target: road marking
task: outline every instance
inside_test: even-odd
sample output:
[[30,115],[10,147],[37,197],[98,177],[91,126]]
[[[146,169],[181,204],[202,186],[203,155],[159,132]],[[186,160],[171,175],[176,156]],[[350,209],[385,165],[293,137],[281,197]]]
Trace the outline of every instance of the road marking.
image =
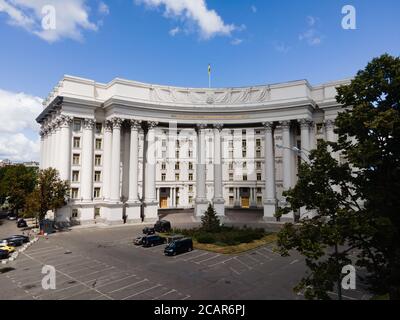
[[257,253],[258,254],[262,256],[268,260],[271,261],[272,261],[274,260],[270,257],[258,251],[256,251]]
[[53,290],[50,291],[52,292],[47,292],[44,294],[42,294],[38,296],[35,297],[38,298],[49,295],[56,293],[58,293],[68,289],[73,288],[79,286],[81,286],[81,284],[77,283],[79,284],[75,284],[65,288]]
[[250,255],[252,254],[246,254],[247,257],[251,259],[249,260],[252,260],[257,263],[262,263],[260,261],[255,258]]
[[[31,250],[28,249],[30,252],[32,254],[40,252],[46,252],[46,250],[48,251],[58,249],[58,250],[60,249],[64,249],[63,247],[59,246],[56,247],[52,246],[48,246],[50,247],[40,248],[39,248]],[[49,249],[52,248],[54,249]]]
[[200,257],[210,254],[206,252],[206,253],[201,254],[197,256],[189,258],[190,259],[181,259],[184,261],[189,261]]
[[239,259],[239,257],[235,257],[235,260],[241,263],[241,264],[245,266],[250,270],[252,270],[252,267],[249,266]]
[[151,290],[162,286],[163,285],[158,284],[158,285],[152,287],[141,291],[132,295],[126,297],[121,300],[126,300],[130,298],[141,294],[147,292]]
[[[55,271],[75,281],[80,283],[84,286],[90,289],[91,290],[95,291],[111,300],[113,300],[113,298],[99,291],[98,290],[91,287],[78,279],[72,277],[67,274],[66,274],[61,271],[57,270]],[[24,255],[30,258],[34,261],[41,263],[43,266],[43,263],[39,260],[34,257],[33,257],[28,254],[24,252],[23,255]]]
[[108,271],[116,268],[114,266],[106,269],[105,269],[97,271],[84,275],[85,277],[101,272]]
[[192,296],[188,295],[187,296],[181,299],[182,300],[186,300]]
[[241,274],[232,267],[229,267],[229,269],[233,272],[238,275],[239,275]]
[[144,279],[142,280],[128,285],[117,289],[109,292],[109,294],[120,291],[135,285],[145,282],[149,281],[148,279]]
[[234,260],[232,259],[237,258],[237,256],[235,257],[233,257],[223,261],[210,265],[208,265],[208,267],[212,267],[216,266],[220,264],[224,264],[229,261]]
[[173,257],[173,259],[181,258],[181,257],[192,254],[192,253],[196,253],[198,251],[196,250],[192,250],[192,251],[184,253],[185,254],[181,254]]
[[196,264],[200,264],[207,261],[212,260],[216,258],[222,256],[219,254],[217,255],[212,257],[201,261],[195,262]]
[[122,281],[128,279],[132,277],[134,277],[137,275],[131,275],[120,279],[111,281],[96,287],[96,288],[100,288],[111,284],[116,283],[120,281]]
[[296,259],[297,260],[294,260],[289,264],[292,265],[296,263],[300,261]]
[[159,296],[152,299],[152,300],[156,300],[160,298],[164,297],[169,294],[174,292],[178,292],[174,289],[170,290],[170,291]]

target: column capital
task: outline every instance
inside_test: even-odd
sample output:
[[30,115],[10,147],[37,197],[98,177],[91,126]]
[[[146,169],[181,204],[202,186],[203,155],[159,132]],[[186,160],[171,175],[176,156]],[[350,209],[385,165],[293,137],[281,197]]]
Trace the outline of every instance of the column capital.
[[207,124],[201,123],[200,124],[196,124],[196,128],[195,126],[196,131],[205,130],[207,128]]
[[128,124],[130,125],[132,131],[133,130],[139,130],[141,128],[142,122],[143,121],[137,120],[128,120]]
[[155,128],[159,123],[155,121],[149,121],[148,120],[147,125],[148,130],[151,130]]
[[221,132],[223,128],[224,125],[222,124],[215,124],[214,123],[213,128],[216,129]]
[[112,132],[113,124],[111,120],[106,120],[104,124],[105,133],[106,132]]
[[274,122],[263,122],[262,124],[267,132],[272,132],[275,127],[275,126]]
[[69,128],[73,121],[73,118],[69,116],[63,115],[61,115],[60,118],[60,126],[65,128]]
[[41,138],[45,138],[43,137],[47,134],[46,133],[45,129],[42,129],[42,131],[41,129],[39,133]]
[[312,123],[313,123],[312,120],[308,119],[302,119],[298,120],[299,123],[301,128],[303,129],[307,129],[311,127]]
[[123,121],[123,119],[118,117],[115,117],[111,119],[112,125],[114,130],[115,129],[121,129]]
[[324,122],[326,128],[329,129],[334,129],[335,125],[335,120],[331,119],[329,119]]
[[289,121],[281,121],[280,124],[283,130],[289,130],[290,128],[291,122]]
[[92,119],[85,118],[83,122],[83,128],[86,130],[93,130],[95,125],[95,121],[96,120]]

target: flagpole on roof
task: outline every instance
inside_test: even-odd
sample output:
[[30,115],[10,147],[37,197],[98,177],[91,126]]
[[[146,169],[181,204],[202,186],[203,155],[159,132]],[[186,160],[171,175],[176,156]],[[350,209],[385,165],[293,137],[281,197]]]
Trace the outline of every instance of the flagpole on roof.
[[208,68],[209,85],[209,88],[211,88],[211,66],[209,63]]

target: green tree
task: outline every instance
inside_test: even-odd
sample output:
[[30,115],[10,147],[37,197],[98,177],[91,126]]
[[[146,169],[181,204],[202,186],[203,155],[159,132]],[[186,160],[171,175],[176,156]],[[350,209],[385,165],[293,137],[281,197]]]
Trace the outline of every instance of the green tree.
[[14,165],[1,168],[0,173],[0,201],[2,205],[7,200],[11,210],[17,214],[18,214],[20,210],[24,208],[25,204],[26,197],[32,192],[35,187],[37,178],[37,170],[34,168],[30,168],[23,165]]
[[204,215],[201,219],[202,225],[202,229],[207,232],[218,232],[220,229],[220,221],[213,206],[210,204],[207,210]]
[[66,181],[62,181],[59,177],[58,171],[52,167],[44,170],[39,170],[37,186],[27,198],[25,210],[25,216],[35,217],[39,220],[44,219],[48,211],[51,210],[55,211],[63,206],[67,203],[69,191],[69,183]]
[[[400,299],[400,109],[400,58],[385,54],[371,61],[364,70],[359,71],[349,85],[339,87],[337,100],[345,109],[336,119],[336,132],[339,138],[337,143],[319,144],[318,150],[311,152],[311,163],[302,165],[299,172],[299,180],[294,188],[285,193],[289,204],[287,208],[281,208],[279,212],[284,213],[304,207],[317,213],[314,219],[302,220],[298,226],[287,224],[280,233],[278,243],[282,254],[288,254],[290,249],[296,249],[306,257],[306,261],[311,273],[301,281],[297,289],[305,289],[309,298],[327,298],[324,292],[331,290],[332,286],[340,280],[340,267],[349,261],[347,256],[348,250],[356,249],[357,257],[353,263],[360,267],[366,268],[368,275],[366,279],[373,293],[382,294],[389,293],[391,299]],[[347,160],[347,164],[338,164],[327,151],[328,146]]]

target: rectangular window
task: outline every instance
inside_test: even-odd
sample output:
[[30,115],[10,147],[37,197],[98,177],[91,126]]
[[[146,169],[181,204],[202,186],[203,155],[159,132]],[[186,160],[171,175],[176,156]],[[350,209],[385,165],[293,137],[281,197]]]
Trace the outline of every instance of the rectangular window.
[[256,156],[257,158],[261,158],[261,151],[259,150],[256,151]]
[[231,196],[229,198],[229,206],[234,206],[234,198],[235,197]]
[[95,142],[95,146],[96,150],[101,150],[102,148],[102,139],[96,139]]
[[262,179],[261,173],[257,173],[257,181],[261,181]]
[[181,163],[177,162],[175,164],[175,170],[179,170],[180,168],[180,164]]
[[167,174],[163,173],[161,175],[161,181],[164,181],[162,182],[166,181],[166,175]]
[[193,196],[189,196],[189,204],[192,205],[193,203]]
[[262,188],[258,188],[256,189],[257,191],[255,192],[259,193],[262,193]]
[[73,125],[73,131],[78,132],[82,131],[81,130],[81,120],[74,120]]
[[229,173],[229,181],[233,181],[234,179],[233,173]]
[[101,155],[95,155],[95,166],[101,166]]
[[246,149],[247,145],[247,141],[246,140],[242,140],[242,148],[245,149]]
[[100,215],[100,208],[95,208],[95,217],[101,216]]
[[244,150],[242,152],[242,157],[245,158],[247,157],[247,152],[248,151]]
[[76,148],[80,148],[80,137],[74,137],[73,140],[73,147]]
[[247,134],[247,130],[245,129],[242,130],[242,135],[246,135]]
[[78,199],[79,193],[79,189],[77,188],[72,188],[71,191],[71,198],[74,199]]
[[80,155],[78,154],[73,154],[73,165],[79,165],[80,163]]
[[101,171],[95,171],[94,177],[94,181],[96,182],[100,182],[101,180]]
[[256,139],[256,147],[261,147],[261,139]]
[[246,169],[247,167],[247,162],[243,162],[243,169]]
[[166,163],[163,162],[161,165],[161,170],[166,170]]
[[262,168],[262,163],[260,162],[256,162],[256,168],[257,170],[261,170]]
[[73,171],[72,174],[72,181],[75,182],[79,182],[79,171]]
[[162,141],[162,147],[166,147],[167,143],[167,142],[164,138]]
[[257,198],[257,205],[260,206],[262,205],[262,198],[263,197],[259,196]]
[[178,181],[180,180],[180,175],[179,174],[175,174],[175,180]]
[[179,160],[179,150],[177,150],[175,154],[177,160],[178,158]]
[[96,134],[101,134],[102,132],[102,123],[96,123]]
[[234,188],[229,188],[229,193],[234,193]]
[[193,185],[189,185],[189,192],[193,192]]
[[190,150],[188,152],[188,157],[191,158],[193,157],[193,152],[194,151]]
[[233,162],[230,162],[229,165],[229,170],[233,170],[234,169]]
[[248,179],[247,174],[243,174],[243,181],[247,181]]
[[72,209],[72,218],[78,218],[78,209]]
[[94,187],[94,198],[96,199],[100,198],[100,188],[96,187],[95,189]]
[[176,196],[176,204],[178,207],[180,200],[179,196]]
[[193,170],[193,163],[191,162],[189,162],[189,166],[188,164],[189,168],[189,170]]
[[189,173],[189,177],[188,175],[189,181],[193,181],[193,173]]
[[261,134],[261,131],[260,130],[256,130],[255,133],[257,134]]

